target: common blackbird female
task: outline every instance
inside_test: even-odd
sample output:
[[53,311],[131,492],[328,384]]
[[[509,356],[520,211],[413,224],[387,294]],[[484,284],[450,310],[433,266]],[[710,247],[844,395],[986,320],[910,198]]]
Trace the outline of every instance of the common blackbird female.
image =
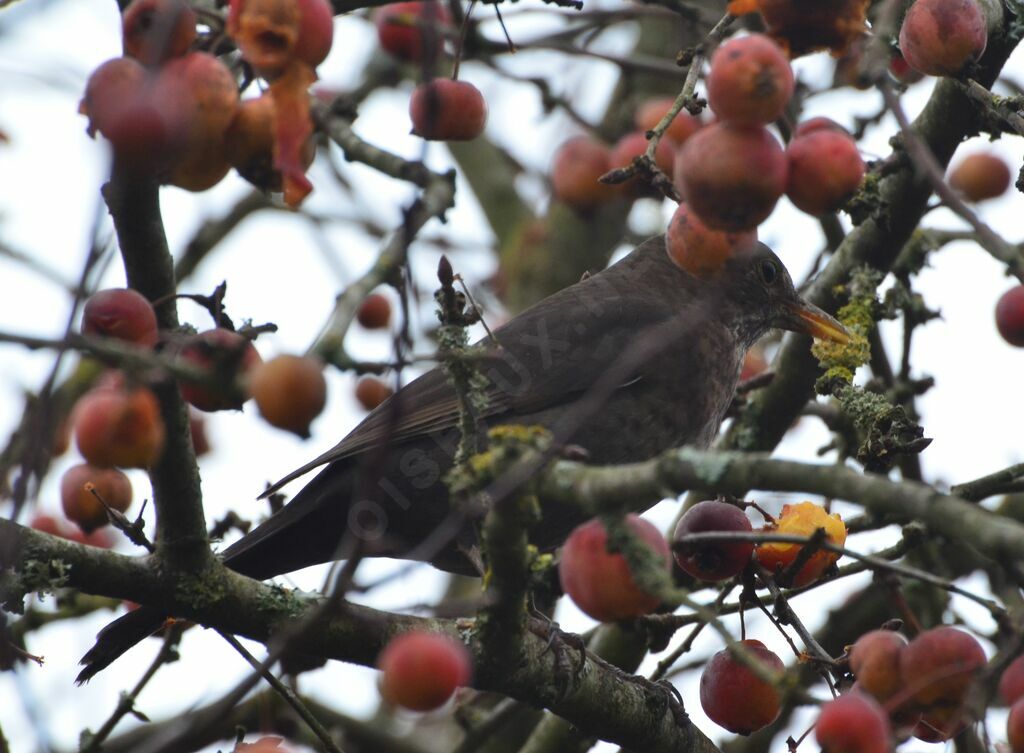
[[[683,443],[705,448],[711,442],[731,401],[747,349],[772,327],[843,341],[848,337],[839,322],[800,298],[784,265],[766,245],[758,243],[735,252],[716,272],[697,278],[679,268],[668,256],[663,235],[646,241],[617,263],[553,295],[521,313],[476,346],[478,370],[487,383],[476,416],[481,427],[512,423],[548,426],[557,441],[582,447],[593,464],[612,464],[644,460]],[[317,466],[327,466],[268,520],[223,551],[225,565],[258,580],[348,556],[358,544],[361,555],[422,559],[450,572],[474,572],[468,553],[475,543],[476,525],[452,511],[444,478],[459,442],[457,395],[442,368],[436,368],[414,380],[373,411],[335,447],[272,486],[265,495]],[[88,679],[161,624],[163,616],[156,610],[143,607],[106,626],[84,659],[79,681]],[[581,519],[576,509],[546,509],[530,540],[544,550],[555,548]]]

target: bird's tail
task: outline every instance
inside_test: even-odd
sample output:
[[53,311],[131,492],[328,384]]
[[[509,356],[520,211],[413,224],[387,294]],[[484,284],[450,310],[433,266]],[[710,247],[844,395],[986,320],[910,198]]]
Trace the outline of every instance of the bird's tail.
[[109,665],[132,647],[160,629],[165,621],[165,616],[161,611],[148,607],[141,607],[120,617],[107,625],[98,633],[96,643],[83,657],[80,662],[83,667],[76,679],[77,685],[86,682]]

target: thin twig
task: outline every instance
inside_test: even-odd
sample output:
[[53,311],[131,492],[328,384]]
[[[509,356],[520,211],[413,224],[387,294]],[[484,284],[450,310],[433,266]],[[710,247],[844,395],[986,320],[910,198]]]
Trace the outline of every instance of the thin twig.
[[286,685],[279,680],[270,670],[269,665],[262,663],[245,648],[233,635],[217,630],[222,638],[251,665],[256,672],[270,685],[299,716],[327,749],[333,753],[343,753],[342,749],[338,746],[329,733],[295,693]]

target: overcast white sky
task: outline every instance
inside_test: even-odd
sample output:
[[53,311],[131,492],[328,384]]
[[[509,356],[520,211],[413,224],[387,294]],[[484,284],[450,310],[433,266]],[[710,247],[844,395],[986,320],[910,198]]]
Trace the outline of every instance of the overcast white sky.
[[[0,128],[11,140],[0,148],[0,240],[54,270],[61,280],[74,281],[84,260],[106,166],[105,147],[88,139],[76,107],[85,79],[96,65],[120,53],[119,22],[112,0],[23,0],[0,12]],[[928,477],[953,483],[1023,460],[1024,407],[1019,400],[1024,351],[1007,346],[994,330],[992,310],[999,295],[1013,284],[982,249],[963,242],[947,248],[918,279],[919,290],[944,316],[918,331],[913,351],[917,375],[935,374],[938,384],[920,403],[927,435],[936,439],[921,458]],[[206,293],[224,278],[229,281],[227,304],[233,318],[277,322],[280,332],[258,341],[263,357],[304,350],[325,320],[337,291],[371,265],[376,246],[361,232],[335,222],[318,235],[302,217],[266,212],[249,219],[186,286]],[[98,726],[116,703],[118,691],[133,684],[156,650],[155,640],[139,647],[83,689],[71,686],[77,661],[110,614],[98,614],[79,629],[52,628],[33,635],[30,649],[47,657],[46,665],[0,675],[0,722],[15,753],[45,749],[47,742],[71,750],[83,725]],[[353,375],[331,373],[329,405],[306,443],[265,426],[250,409],[209,419],[215,452],[201,463],[210,519],[230,506],[253,516],[264,511],[254,499],[265,484],[335,443],[361,416],[352,397]],[[541,174],[556,145],[572,131],[564,115],[544,116],[533,88],[511,84],[469,62],[462,75],[480,86],[491,107],[488,134]],[[140,699],[140,707],[154,718],[209,701],[234,684],[247,667],[214,636],[193,629],[182,644],[183,660],[166,668]],[[67,294],[53,281],[0,256],[0,330],[60,336],[68,313]],[[311,171],[316,190],[306,207],[312,212],[352,217],[370,211],[377,221],[393,227],[413,194],[409,187],[348,164],[344,172],[360,189],[355,198],[332,190],[328,171],[319,163]],[[170,187],[162,194],[171,249],[180,250],[202,219],[218,215],[249,189],[232,176],[213,190],[196,196]],[[555,67],[583,114],[595,116],[603,109],[615,72],[605,64],[566,66],[560,57],[520,53],[516,63],[523,74],[548,76]],[[407,86],[372,97],[356,126],[366,139],[411,158],[419,154],[422,142],[408,135]],[[23,391],[39,387],[54,357],[0,344],[0,439],[19,420]],[[822,242],[816,223],[782,201],[760,232],[799,279]],[[369,715],[377,704],[373,671],[334,664],[302,678],[302,686],[354,714]],[[320,70],[325,85],[349,86],[376,44],[372,27],[360,17],[337,20],[334,52]],[[398,608],[421,601],[444,583],[429,567],[416,567],[371,595],[376,607]],[[460,244],[486,249],[492,239],[467,189],[443,231]],[[877,110],[877,95],[842,93],[813,98],[807,115],[826,114],[849,126],[853,116]],[[1020,240],[1021,195],[1014,194],[983,206],[983,216],[1012,242]],[[816,422],[806,420],[779,449],[779,454],[809,461],[828,437]],[[526,2],[507,13],[513,37],[546,20],[547,6]],[[388,337],[352,331],[349,347],[365,358],[387,357]],[[456,254],[455,266],[470,279],[484,279],[494,268],[488,253]],[[78,462],[73,451],[60,460],[40,494],[40,508],[58,511],[57,482],[64,467]],[[642,201],[632,217],[637,228],[658,228],[672,208]],[[886,154],[894,125],[886,119],[863,143],[868,158]],[[429,288],[437,255],[420,244],[411,256],[420,281]],[[799,62],[796,71],[814,84],[830,76],[827,58],[817,56]],[[1005,138],[990,147],[1018,166],[1024,152],[1020,139]],[[688,712],[712,738],[720,731],[704,719],[691,687],[683,687]],[[839,587],[802,603],[795,606],[812,611],[843,600]],[[559,616],[566,628],[585,629],[591,622],[566,603]],[[754,617],[747,627],[785,657],[786,648]],[[930,83],[913,86],[904,103],[914,113],[927,98]],[[364,581],[395,569],[396,563],[377,561],[360,567]],[[544,182],[528,177],[522,186],[531,201],[544,202]],[[203,328],[209,324],[203,312],[183,302],[182,319]],[[107,269],[102,286],[124,285],[123,271],[116,261]],[[928,225],[949,228],[961,226],[947,211],[930,215]],[[676,506],[665,503],[649,513],[652,520],[667,525]],[[607,36],[607,46],[622,49],[633,34],[628,28]],[[884,326],[893,359],[899,352],[899,327]],[[428,158],[438,168],[449,163],[444,147],[432,146]],[[317,588],[322,572],[294,576],[303,588]],[[699,653],[718,650],[709,630],[694,649]],[[148,495],[145,476],[133,474],[137,500]],[[791,500],[781,495],[761,495],[771,509]],[[984,617],[958,601],[955,605],[985,628]],[[1022,81],[1019,55],[1006,70]],[[961,148],[961,153],[986,146],[977,139]],[[162,688],[189,689],[172,698]],[[853,544],[870,550],[875,544],[854,539]],[[215,650],[217,672],[208,671]],[[433,318],[425,309],[419,325]],[[442,232],[435,222],[426,233]]]

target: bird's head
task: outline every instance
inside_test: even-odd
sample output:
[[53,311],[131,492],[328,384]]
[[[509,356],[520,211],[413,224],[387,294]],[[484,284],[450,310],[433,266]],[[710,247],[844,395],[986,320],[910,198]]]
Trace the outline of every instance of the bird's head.
[[758,242],[736,252],[728,259],[720,279],[722,288],[721,293],[729,305],[733,325],[742,339],[750,345],[769,329],[778,328],[843,343],[849,342],[851,336],[839,322],[816,306],[804,300],[797,292],[788,271],[775,253],[764,244]]

